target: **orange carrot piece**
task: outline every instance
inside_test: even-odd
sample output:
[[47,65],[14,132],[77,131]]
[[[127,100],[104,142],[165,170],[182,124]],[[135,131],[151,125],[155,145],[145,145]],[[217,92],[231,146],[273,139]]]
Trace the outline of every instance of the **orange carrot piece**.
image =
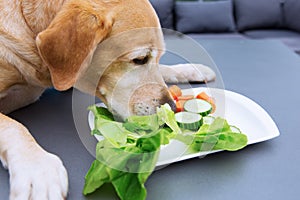
[[199,93],[197,96],[196,94],[196,98],[204,100],[207,100],[211,98],[211,97],[206,94],[205,92],[203,92]]
[[192,95],[183,95],[178,97],[178,101],[183,100],[187,100],[194,99],[194,96]]
[[211,98],[207,100],[206,101],[211,104],[212,108],[211,114],[212,113],[214,113],[216,109],[216,105],[215,102],[213,98]]
[[173,85],[171,86],[170,86],[168,90],[169,90],[170,93],[174,100],[177,100],[179,96],[182,96],[182,92],[180,88],[178,86],[174,85]]
[[184,103],[187,101],[185,100],[178,100],[180,101],[176,101],[176,112],[180,112],[184,111]]

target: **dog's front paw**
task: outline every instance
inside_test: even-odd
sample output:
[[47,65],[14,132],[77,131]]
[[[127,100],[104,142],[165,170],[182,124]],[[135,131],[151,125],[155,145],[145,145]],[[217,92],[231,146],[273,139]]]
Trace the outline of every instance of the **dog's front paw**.
[[197,82],[207,82],[215,80],[216,76],[215,72],[213,70],[206,66],[201,64],[179,64],[170,66],[162,65],[161,70],[164,80],[169,83],[178,83]]
[[61,161],[58,157],[43,150],[27,155],[25,157],[21,158],[17,156],[10,162],[8,167],[10,175],[10,200],[61,200],[66,198],[68,187],[68,178],[66,170]]

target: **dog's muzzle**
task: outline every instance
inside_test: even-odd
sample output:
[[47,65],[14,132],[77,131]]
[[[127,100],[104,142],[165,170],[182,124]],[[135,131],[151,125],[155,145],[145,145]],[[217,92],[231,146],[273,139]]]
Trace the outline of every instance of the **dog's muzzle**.
[[174,101],[170,95],[166,87],[156,84],[148,84],[143,86],[142,86],[135,90],[130,100],[131,113],[134,115],[139,115],[141,116],[155,114],[156,112],[156,108],[166,103],[168,103],[173,111],[177,110],[176,109],[176,106]]

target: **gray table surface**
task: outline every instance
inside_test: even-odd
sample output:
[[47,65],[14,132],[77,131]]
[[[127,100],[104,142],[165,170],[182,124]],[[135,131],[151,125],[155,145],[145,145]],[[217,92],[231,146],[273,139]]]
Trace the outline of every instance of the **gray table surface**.
[[[274,200],[279,199],[291,200],[299,198],[300,172],[299,168],[300,162],[300,126],[299,109],[300,96],[298,87],[300,86],[300,57],[292,52],[280,42],[274,41],[232,40],[198,40],[209,53],[219,68],[226,89],[240,93],[252,99],[263,107],[267,111],[277,124],[281,133],[280,137],[264,142],[248,146],[243,150],[236,152],[222,152],[210,155],[202,159],[196,158],[172,164],[165,168],[155,171],[150,177],[146,184],[149,200],[200,199],[225,200],[270,199]],[[72,200],[87,199],[117,199],[113,189],[110,185],[106,185],[90,196],[84,197],[81,192],[83,187],[85,174],[94,158],[86,149],[82,143],[75,127],[81,127],[79,131],[85,131],[89,135],[89,131],[86,119],[87,112],[84,108],[80,113],[83,120],[75,125],[72,112],[72,90],[64,92],[58,92],[54,90],[47,90],[38,102],[9,115],[18,120],[28,127],[35,138],[45,149],[56,154],[61,157],[68,171],[70,188],[68,199]],[[0,167],[0,200],[8,199],[9,188],[7,171]],[[176,63],[176,59],[167,56],[161,60],[166,63]],[[82,107],[87,106],[88,102],[83,102]],[[80,102],[80,96],[75,100]]]

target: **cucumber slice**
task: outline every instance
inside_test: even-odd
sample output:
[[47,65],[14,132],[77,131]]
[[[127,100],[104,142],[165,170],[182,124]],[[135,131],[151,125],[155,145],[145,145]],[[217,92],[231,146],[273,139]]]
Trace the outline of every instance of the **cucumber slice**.
[[210,115],[208,116],[203,117],[203,123],[206,124],[210,124],[208,125],[212,124],[215,119],[215,117],[214,117]]
[[203,123],[203,119],[201,115],[195,113],[187,112],[180,112],[175,114],[175,118],[179,126],[180,127],[184,129],[193,130],[198,130],[199,128]]
[[211,113],[212,109],[212,108],[211,104],[204,100],[200,99],[192,99],[187,101],[186,101],[183,107],[185,111],[199,114],[203,116],[206,116]]

